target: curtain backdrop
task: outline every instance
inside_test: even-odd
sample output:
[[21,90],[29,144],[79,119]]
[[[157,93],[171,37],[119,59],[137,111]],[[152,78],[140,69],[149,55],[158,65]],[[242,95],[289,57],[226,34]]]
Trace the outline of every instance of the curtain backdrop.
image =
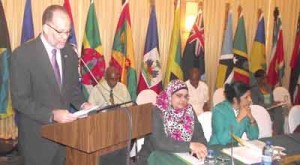
[[[253,42],[257,26],[258,16],[257,12],[260,7],[263,10],[265,18],[267,64],[269,60],[272,39],[273,19],[273,11],[275,6],[279,6],[283,27],[285,59],[285,76],[283,82],[284,87],[288,87],[290,71],[289,64],[294,43],[298,14],[300,10],[300,0],[205,0],[198,0],[203,2],[203,10],[205,30],[205,57],[207,82],[211,96],[215,88],[215,84],[217,72],[218,59],[220,55],[223,34],[226,5],[226,3],[230,3],[233,14],[233,33],[237,24],[238,14],[237,10],[240,5],[243,9],[245,22],[248,52],[250,52]],[[94,0],[104,52],[104,54],[107,65],[110,60],[112,45],[116,27],[122,7],[122,0]],[[129,0],[134,49],[137,63],[137,73],[139,74],[141,62],[143,55],[146,33],[150,12],[150,0]],[[172,30],[174,10],[174,0],[156,0],[155,3],[157,15],[160,55],[163,74],[166,69],[167,57]],[[25,0],[2,0],[8,25],[12,49],[18,47],[20,43]],[[80,52],[88,8],[90,4],[90,0],[70,0],[79,51]],[[32,7],[35,35],[36,36],[41,32],[41,18],[43,10],[49,5],[54,4],[63,4],[64,0],[32,0]],[[182,37],[182,50],[183,50],[186,38]],[[185,31],[182,29],[182,36],[187,36]],[[181,0],[181,4],[185,5],[185,0]]]

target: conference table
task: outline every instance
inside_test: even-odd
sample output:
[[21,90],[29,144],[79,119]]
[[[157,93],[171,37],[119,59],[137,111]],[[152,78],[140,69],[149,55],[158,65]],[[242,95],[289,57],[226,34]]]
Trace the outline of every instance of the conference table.
[[[265,142],[268,140],[271,140],[274,146],[281,146],[285,148],[286,150],[285,149],[286,156],[284,156],[278,161],[273,164],[300,164],[300,133],[293,133],[295,134],[290,134],[274,136],[273,137],[258,139]],[[152,152],[148,159],[148,164],[153,165],[158,165],[162,164],[167,165],[190,165],[190,163],[185,161],[174,154],[161,151],[155,151],[153,152]],[[215,151],[216,157],[221,156],[225,156],[226,155],[220,151],[224,148],[229,148],[230,146],[231,145],[227,146],[213,145],[215,146],[208,146],[209,149],[213,149]],[[235,165],[243,164],[243,163],[235,159],[234,162]],[[232,164],[230,163],[232,162],[228,161],[227,162],[219,163],[220,164]],[[237,146],[237,143],[233,145]]]

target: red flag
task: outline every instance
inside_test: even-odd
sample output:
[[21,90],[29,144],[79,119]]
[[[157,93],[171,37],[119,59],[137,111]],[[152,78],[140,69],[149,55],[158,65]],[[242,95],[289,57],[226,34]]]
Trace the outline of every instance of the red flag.
[[274,11],[274,21],[273,38],[271,56],[271,60],[268,69],[268,83],[272,86],[274,87],[277,83],[280,83],[281,86],[281,84],[280,80],[283,78],[284,74],[284,69],[285,65],[284,56],[283,39],[282,24],[279,14],[279,11],[277,7],[276,7]]
[[300,13],[298,17],[297,31],[296,36],[295,43],[293,51],[292,56],[290,63],[291,71],[289,88],[290,96],[291,94],[293,104],[296,105],[300,104],[300,87],[299,89],[300,79],[299,77],[300,73]]

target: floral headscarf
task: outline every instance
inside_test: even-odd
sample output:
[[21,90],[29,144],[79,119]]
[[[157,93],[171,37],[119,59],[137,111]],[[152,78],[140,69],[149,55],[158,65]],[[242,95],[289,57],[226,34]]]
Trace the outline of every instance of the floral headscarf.
[[174,140],[181,141],[187,141],[185,142],[191,141],[194,129],[194,115],[192,107],[189,103],[186,108],[178,109],[174,109],[171,104],[171,96],[178,91],[182,89],[187,89],[186,85],[183,81],[179,80],[172,80],[168,85],[166,89],[159,94],[156,101],[156,105],[161,111],[162,119],[163,117],[164,130],[167,136],[173,138]]

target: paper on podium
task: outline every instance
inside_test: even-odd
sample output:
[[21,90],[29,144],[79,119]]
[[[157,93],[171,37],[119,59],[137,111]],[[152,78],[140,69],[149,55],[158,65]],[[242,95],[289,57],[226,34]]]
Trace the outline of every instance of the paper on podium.
[[95,110],[99,109],[101,106],[99,105],[95,106],[94,106],[90,108],[86,109],[80,110],[72,114],[73,115],[79,118],[82,118],[87,117],[88,113]]
[[[252,164],[261,162],[263,146],[264,148],[265,144],[265,143],[259,140],[253,140],[251,141],[247,141],[243,142],[243,146],[235,147],[233,147],[233,158],[234,158],[246,164]],[[231,156],[231,148],[225,148],[221,151],[230,156]]]
[[197,158],[193,156],[189,153],[185,152],[187,153],[174,153],[175,155],[187,162],[192,165],[200,165],[204,164],[204,160],[202,159],[197,159]]

